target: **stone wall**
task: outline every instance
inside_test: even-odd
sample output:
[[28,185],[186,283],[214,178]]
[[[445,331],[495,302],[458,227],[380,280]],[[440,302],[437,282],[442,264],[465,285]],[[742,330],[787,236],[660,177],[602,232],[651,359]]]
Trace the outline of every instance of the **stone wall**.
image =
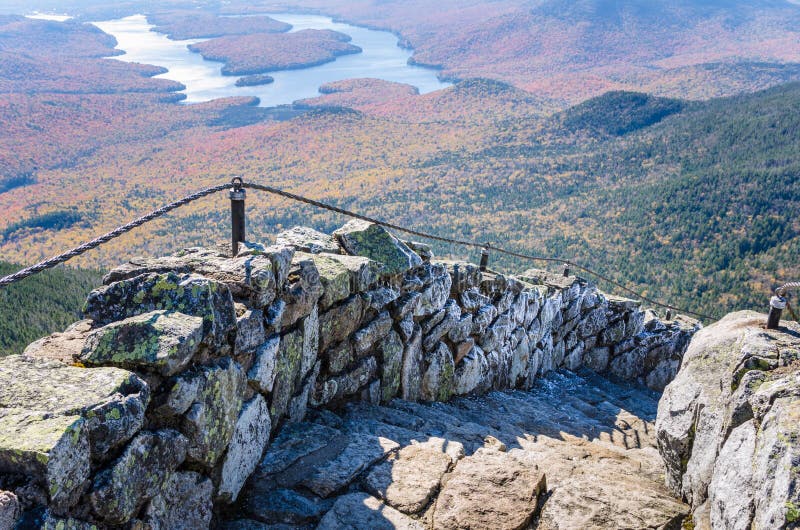
[[244,244],[235,259],[213,249],[191,248],[169,257],[136,260],[109,272],[102,287],[90,293],[85,308],[86,320],[30,345],[23,355],[0,359],[0,523],[16,520],[19,528],[70,528],[113,527],[162,529],[208,527],[216,511],[235,500],[277,430],[287,423],[302,421],[308,407],[335,408],[347,401],[433,401],[503,389],[528,389],[537,377],[553,369],[586,367],[660,390],[676,375],[684,349],[698,325],[682,318],[665,323],[633,301],[605,295],[581,278],[557,276],[533,269],[515,277],[480,270],[469,263],[434,260],[429,246],[400,240],[377,225],[354,220],[330,235],[299,227],[280,234],[275,245]]

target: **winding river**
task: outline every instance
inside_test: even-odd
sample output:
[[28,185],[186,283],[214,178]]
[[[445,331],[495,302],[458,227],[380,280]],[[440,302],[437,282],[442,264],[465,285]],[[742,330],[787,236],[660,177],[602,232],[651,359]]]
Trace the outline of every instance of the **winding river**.
[[163,66],[169,72],[156,76],[177,81],[185,85],[186,103],[195,103],[228,96],[257,96],[260,100],[260,106],[272,107],[319,95],[318,89],[322,84],[343,79],[369,77],[410,84],[418,88],[420,93],[426,93],[451,85],[438,80],[434,69],[409,65],[407,61],[413,50],[399,48],[397,37],[391,33],[335,22],[329,17],[313,15],[281,13],[268,15],[273,18],[292,25],[291,32],[306,29],[328,29],[351,35],[351,43],[363,49],[361,53],[341,56],[326,64],[302,69],[270,72],[275,81],[267,85],[248,87],[237,87],[235,83],[238,77],[221,75],[222,63],[204,60],[201,56],[188,50],[186,46],[206,39],[170,40],[163,34],[154,32],[143,14],[110,21],[92,22],[118,40],[117,48],[126,52],[114,59]]

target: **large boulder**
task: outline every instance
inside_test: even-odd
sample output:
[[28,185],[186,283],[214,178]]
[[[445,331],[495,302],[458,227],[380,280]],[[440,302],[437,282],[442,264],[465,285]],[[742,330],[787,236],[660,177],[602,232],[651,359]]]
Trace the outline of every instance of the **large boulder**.
[[800,443],[800,326],[789,324],[778,330],[765,330],[766,315],[745,311],[731,314],[696,334],[684,357],[682,366],[676,377],[666,388],[659,405],[656,427],[659,450],[666,464],[668,486],[692,505],[698,525],[710,525],[715,528],[792,528],[800,518]]
[[366,257],[383,265],[382,274],[389,276],[396,276],[423,264],[422,259],[404,243],[379,225],[361,220],[352,220],[334,232],[334,235],[342,246],[349,254]]
[[115,368],[83,369],[49,361],[25,361],[18,355],[0,360],[0,473],[19,473],[27,476],[49,492],[51,506],[57,509],[67,507],[77,502],[84,481],[89,478],[91,461],[120,446],[136,434],[143,424],[145,410],[149,401],[149,390],[146,383],[130,372]]
[[103,325],[157,310],[176,311],[189,315],[202,317],[204,326],[204,336],[210,337],[209,342],[215,346],[227,345],[228,335],[236,326],[236,315],[230,290],[226,285],[194,274],[178,274],[170,272],[164,274],[150,273],[119,281],[92,291],[89,295],[85,307],[85,312],[96,324]]

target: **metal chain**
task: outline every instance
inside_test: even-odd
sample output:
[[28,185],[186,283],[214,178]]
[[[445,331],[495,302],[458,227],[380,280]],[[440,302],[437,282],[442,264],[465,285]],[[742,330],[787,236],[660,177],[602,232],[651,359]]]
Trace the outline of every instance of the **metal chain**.
[[[480,249],[492,250],[499,253],[527,260],[562,264],[577,269],[593,276],[645,302],[707,320],[714,320],[714,317],[686,310],[646,297],[600,273],[567,259],[528,255],[508,250],[489,243],[483,243],[439,236],[416,230],[354,212],[270,186],[242,181],[238,176],[229,184],[223,184],[207,188],[169,204],[71,250],[0,279],[0,287],[6,286],[67,261],[158,217],[162,216],[170,211],[203,197],[227,189],[233,184],[234,189],[247,188],[265,192],[353,218],[373,223],[397,231],[436,241]],[[798,284],[785,284],[781,289],[799,286]]]
[[231,184],[223,184],[204,189],[151,212],[90,241],[63,253],[4,277],[0,279],[0,287],[6,286],[67,261],[107,242],[139,226],[164,215],[170,211],[203,197],[229,188]]

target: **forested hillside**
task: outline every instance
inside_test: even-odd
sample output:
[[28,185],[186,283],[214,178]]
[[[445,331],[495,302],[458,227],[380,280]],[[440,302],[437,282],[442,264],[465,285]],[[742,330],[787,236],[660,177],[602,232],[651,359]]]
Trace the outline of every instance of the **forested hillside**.
[[[28,343],[52,332],[61,331],[68,325],[81,318],[81,309],[89,291],[99,284],[101,275],[98,271],[59,267],[20,282],[12,286],[0,288],[0,356],[21,352]],[[0,262],[0,277],[17,271],[21,266]]]

